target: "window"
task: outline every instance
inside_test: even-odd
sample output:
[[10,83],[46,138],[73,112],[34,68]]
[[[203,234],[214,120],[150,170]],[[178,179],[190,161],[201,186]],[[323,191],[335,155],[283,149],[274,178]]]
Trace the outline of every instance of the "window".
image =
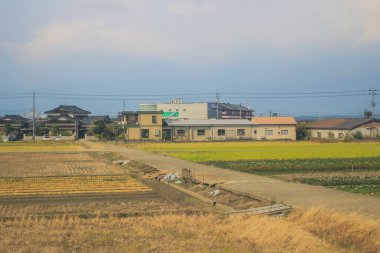
[[329,132],[328,134],[328,138],[334,138],[335,137],[333,132]]
[[254,130],[254,134],[257,134],[257,130]]
[[205,130],[203,129],[198,129],[197,131],[197,135],[200,136],[204,136],[205,134]]
[[320,138],[322,137],[321,132],[317,132],[317,137]]
[[187,109],[183,109],[184,113],[186,110]]
[[273,134],[273,130],[265,130],[265,135],[268,136],[272,136]]
[[157,129],[156,131],[155,129],[155,136],[160,136],[161,132],[161,131]]
[[149,129],[141,129],[141,138],[149,138]]
[[179,129],[176,131],[177,135],[178,136],[185,136],[185,130],[183,129]]
[[180,109],[176,109],[177,113],[179,110]]
[[281,135],[288,135],[288,130],[281,130]]
[[225,136],[225,129],[218,129],[218,136]]
[[344,137],[343,133],[338,133],[338,137],[342,139]]
[[152,116],[152,123],[155,124],[157,123],[157,116]]
[[169,109],[169,112],[173,111],[171,110],[173,109]]
[[245,129],[237,129],[237,136],[244,136],[245,134]]

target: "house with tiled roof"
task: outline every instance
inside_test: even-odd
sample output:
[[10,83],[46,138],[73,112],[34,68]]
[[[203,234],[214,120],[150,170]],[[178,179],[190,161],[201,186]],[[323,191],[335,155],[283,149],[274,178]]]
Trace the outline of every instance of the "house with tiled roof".
[[74,105],[61,105],[53,109],[45,112],[47,118],[45,122],[45,126],[49,129],[49,134],[55,134],[55,129],[59,129],[59,132],[63,132],[68,135],[72,135],[76,138],[80,138],[84,137],[86,130],[87,130],[83,122],[91,113]]
[[274,117],[252,117],[251,121],[254,125],[253,132],[253,137],[257,140],[296,140],[296,127],[297,123],[294,117],[284,116]]
[[310,133],[310,137],[314,139],[330,139],[343,140],[348,138],[352,138],[356,133],[358,133],[365,138],[380,138],[380,121],[375,119],[367,118],[331,118],[327,119],[311,122],[306,126]]
[[17,135],[22,133],[22,132],[28,128],[29,122],[28,124],[28,119],[18,115],[5,115],[4,117],[0,117],[0,135],[4,135],[6,131],[6,128],[9,127],[15,131],[13,132],[17,132]]

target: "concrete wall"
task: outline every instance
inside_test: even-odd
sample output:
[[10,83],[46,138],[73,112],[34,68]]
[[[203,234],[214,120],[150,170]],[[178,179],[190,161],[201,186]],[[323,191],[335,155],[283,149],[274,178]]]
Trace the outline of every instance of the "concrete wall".
[[[252,127],[250,126],[214,126],[211,132],[211,136],[212,140],[238,140],[251,139],[253,138],[252,133]],[[244,130],[244,135],[238,135],[238,133],[239,129]],[[220,135],[218,134],[218,130],[224,130],[225,134],[224,135]]]
[[[138,121],[140,126],[162,126],[162,114],[147,114],[143,113],[145,114],[139,114],[139,116]],[[157,120],[156,123],[153,123],[152,121],[152,117],[155,116]]]
[[157,110],[161,110],[165,112],[179,112],[179,119],[208,119],[208,103],[188,103],[190,104],[182,103],[160,103],[162,104],[157,104]]
[[131,127],[127,128],[127,140],[140,140],[140,128],[138,127]]
[[[258,125],[253,127],[253,138],[257,139],[258,140],[264,139],[269,140],[296,140],[296,126],[294,125]],[[272,135],[269,134],[271,131]],[[287,130],[287,135],[286,133]]]
[[[196,141],[219,140],[242,140],[246,139],[248,140],[252,139],[252,126],[206,126],[202,127],[198,126],[193,126],[179,127],[172,127],[172,135],[174,141]],[[204,135],[198,135],[198,130],[204,130]],[[218,130],[224,130],[224,135],[218,135]],[[243,132],[239,130],[244,130],[244,135],[238,135],[238,132]],[[181,131],[181,133],[178,132]]]
[[354,133],[358,131],[361,132],[363,137],[366,138],[380,138],[380,127],[376,127],[368,128],[366,126],[362,126],[362,127],[357,128],[352,131]]
[[[35,140],[38,141],[44,140],[45,141],[56,141],[56,136],[50,136],[50,138],[45,140],[43,136],[35,136]],[[75,140],[75,136],[74,135],[72,136],[61,136],[61,141],[71,141]],[[26,141],[31,141],[34,139],[32,139],[33,137],[32,136],[28,136],[24,135],[23,140]]]
[[357,132],[361,132],[363,137],[366,138],[379,138],[380,136],[380,128],[368,128],[364,126],[362,127],[356,128],[352,130],[335,130],[317,129],[313,129],[309,130],[311,135],[311,138],[318,139],[328,139],[343,140],[347,138],[352,138],[353,135]]
[[[152,141],[161,141],[162,139],[162,126],[148,126],[146,127],[142,126],[140,127],[131,127],[127,128],[126,139],[126,140],[135,141],[145,140]],[[147,129],[149,133],[149,138],[142,138],[141,135],[141,131]]]
[[319,129],[313,129],[311,130],[310,131],[309,129],[311,138],[320,139],[329,139],[344,140],[345,138],[349,138],[352,136],[352,132],[349,130],[337,130]]

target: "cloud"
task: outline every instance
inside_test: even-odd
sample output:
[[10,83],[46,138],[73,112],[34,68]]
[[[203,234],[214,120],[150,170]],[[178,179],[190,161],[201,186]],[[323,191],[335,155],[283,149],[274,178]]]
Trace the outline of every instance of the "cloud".
[[102,52],[160,58],[203,63],[227,61],[232,57],[249,53],[270,52],[278,54],[302,54],[304,50],[316,51],[344,47],[358,48],[380,43],[380,30],[377,26],[380,22],[380,2],[376,0],[361,0],[333,1],[329,0],[313,1],[290,0],[281,2],[255,0],[251,1],[205,0],[186,0],[182,1],[168,0],[155,1],[141,0],[82,0],[82,4],[89,8],[95,5],[109,5],[126,7],[121,10],[97,8],[89,15],[67,20],[63,18],[38,28],[34,36],[25,42],[18,43],[17,58],[24,62],[44,61],[67,54],[77,54],[83,52]]
[[193,1],[177,1],[169,3],[168,4],[166,8],[167,12],[170,13],[187,17],[190,17],[201,14],[205,14],[209,13],[211,7],[209,3],[206,1],[197,2]]
[[63,22],[56,22],[40,29],[34,39],[19,46],[18,58],[22,61],[44,61],[58,56],[72,53],[98,51],[155,56],[159,57],[163,55],[167,58],[176,48],[168,41],[153,33],[145,33],[142,31],[131,29],[120,29],[107,26],[104,19],[95,19],[93,20],[75,20],[67,23]]

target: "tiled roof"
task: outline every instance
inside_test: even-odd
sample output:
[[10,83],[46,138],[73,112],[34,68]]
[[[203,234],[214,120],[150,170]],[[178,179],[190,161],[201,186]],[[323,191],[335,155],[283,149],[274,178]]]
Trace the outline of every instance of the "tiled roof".
[[109,116],[107,115],[103,116],[89,116],[82,119],[81,122],[85,125],[89,125],[93,122],[99,120],[106,122],[106,123],[111,122],[111,120]]
[[18,115],[5,115],[5,116],[1,118],[0,116],[0,121],[3,122],[27,122],[28,120],[28,119]]
[[254,117],[250,120],[256,125],[296,125],[297,123],[294,117],[282,116],[278,117]]
[[167,125],[170,126],[202,126],[223,125],[233,125],[231,126],[238,125],[247,125],[245,126],[254,125],[249,120],[245,119],[216,119],[194,120],[188,119],[190,120],[166,120]]
[[312,122],[305,126],[309,129],[344,129],[351,130],[359,126],[373,121],[372,119],[364,118],[331,118],[333,119],[328,119],[317,121]]
[[55,114],[57,113],[62,114],[60,113],[68,114],[72,113],[73,114],[91,114],[91,112],[84,110],[74,105],[61,105],[49,111],[46,111],[45,114]]

